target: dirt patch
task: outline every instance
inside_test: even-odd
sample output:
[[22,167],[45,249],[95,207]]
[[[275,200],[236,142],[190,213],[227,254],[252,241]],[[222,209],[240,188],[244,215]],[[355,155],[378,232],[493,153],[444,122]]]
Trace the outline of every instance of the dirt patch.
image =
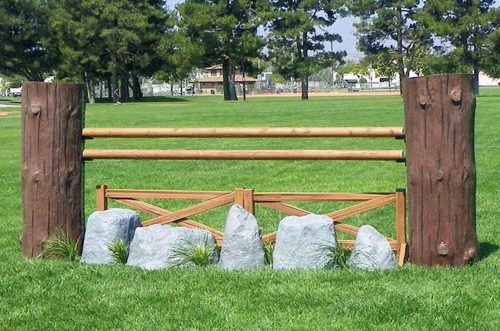
[[0,116],[6,116],[10,114],[10,112],[0,112]]

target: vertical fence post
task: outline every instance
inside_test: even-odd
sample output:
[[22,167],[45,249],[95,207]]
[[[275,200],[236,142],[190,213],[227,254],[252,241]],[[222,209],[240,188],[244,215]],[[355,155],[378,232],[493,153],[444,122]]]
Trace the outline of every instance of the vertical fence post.
[[404,99],[407,154],[408,217],[410,232],[410,261],[417,264],[432,266],[436,265],[461,266],[477,259],[479,255],[479,248],[476,232],[476,177],[474,151],[474,130],[475,100],[473,92],[471,75],[440,75],[407,79],[404,82]]
[[255,215],[255,211],[254,194],[254,190],[252,189],[244,189],[244,206],[243,204],[244,209],[250,213]]
[[96,188],[96,211],[104,211],[108,209],[108,200],[106,196],[106,192],[107,186],[105,185],[98,185]]
[[242,207],[244,207],[244,189],[242,188],[236,188],[235,190],[235,194],[234,203],[239,205]]
[[22,193],[24,226],[21,243],[23,256],[34,257],[41,253],[45,241],[64,233],[76,241],[81,238],[84,226],[83,219],[83,187],[82,138],[84,99],[83,88],[78,84],[59,84],[35,82],[24,82],[23,87],[22,110]]
[[395,195],[395,200],[396,234],[396,238],[398,246],[397,248],[398,254],[398,263],[401,267],[404,263],[406,258],[406,204],[406,189],[397,189]]

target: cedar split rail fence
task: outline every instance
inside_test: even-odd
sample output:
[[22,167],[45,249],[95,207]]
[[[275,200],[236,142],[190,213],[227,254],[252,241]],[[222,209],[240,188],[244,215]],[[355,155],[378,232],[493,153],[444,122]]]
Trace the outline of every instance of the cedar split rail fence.
[[[83,128],[84,97],[82,87],[77,84],[60,84],[29,82],[23,84],[22,126],[23,130],[22,179],[24,227],[22,241],[23,254],[31,257],[39,254],[44,241],[59,233],[61,229],[75,239],[82,236],[84,226],[83,213],[83,162],[95,159],[138,159],[263,160],[364,160],[405,162],[407,167],[409,243],[409,257],[412,262],[425,265],[445,265],[460,266],[477,260],[479,247],[475,227],[475,168],[473,139],[475,102],[470,75],[443,75],[408,79],[404,81],[405,128],[366,127],[346,128],[109,128]],[[396,205],[396,239],[388,238],[391,245],[398,253],[400,263],[404,261],[406,248],[405,213],[405,195],[403,191],[381,194],[333,193],[257,193],[250,189],[237,189],[232,192],[117,190],[100,186],[97,191],[97,209],[105,210],[109,198],[153,215],[144,225],[175,223],[183,226],[207,229],[213,233],[219,243],[224,239],[220,231],[189,219],[193,215],[222,205],[237,202],[250,212],[254,212],[255,203],[292,215],[305,215],[310,212],[285,203],[289,201],[359,201],[355,205],[327,214],[334,219],[336,230],[352,235],[357,234],[357,228],[341,222],[346,218],[389,204]],[[312,137],[405,138],[406,152],[402,150],[148,150],[84,149],[84,139],[109,138],[156,138],[162,137],[229,137],[236,138],[265,137]],[[150,197],[165,199],[189,199],[202,200],[199,204],[176,211],[170,211],[139,200]],[[263,236],[264,241],[271,242],[275,239],[275,232]],[[343,241],[342,245],[349,247],[353,241]]]
[[[398,255],[398,261],[401,266],[404,262],[406,247],[405,222],[405,193],[403,189],[392,193],[322,193],[256,192],[252,189],[238,188],[234,191],[188,191],[108,189],[106,185],[99,185],[96,190],[96,210],[104,210],[108,209],[108,200],[111,199],[126,206],[134,208],[151,215],[152,219],[143,222],[144,226],[156,224],[166,224],[173,223],[190,228],[207,230],[213,234],[218,245],[223,243],[223,232],[193,220],[188,217],[225,205],[236,203],[242,206],[250,213],[255,214],[255,203],[289,215],[302,216],[312,213],[308,211],[286,203],[292,201],[334,201],[338,202],[357,201],[357,204],[326,214],[334,220],[335,230],[355,237],[359,228],[342,222],[344,220],[368,211],[388,205],[395,205],[395,226],[396,239],[386,238]],[[170,211],[140,200],[142,199],[202,200],[201,202],[177,211]],[[264,243],[271,243],[275,241],[277,231],[262,236]],[[340,246],[350,249],[354,245],[354,240],[337,240]]]

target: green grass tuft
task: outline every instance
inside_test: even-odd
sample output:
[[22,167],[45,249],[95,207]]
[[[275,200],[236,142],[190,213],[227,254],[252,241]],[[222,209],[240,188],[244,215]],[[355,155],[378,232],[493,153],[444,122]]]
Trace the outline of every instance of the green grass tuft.
[[207,232],[201,240],[190,241],[188,240],[184,240],[177,244],[177,245],[174,249],[174,256],[179,260],[178,265],[183,266],[193,264],[196,266],[205,267],[209,265],[213,257],[217,252],[217,249],[215,244],[209,242]]
[[268,243],[264,245],[264,251],[265,263],[268,265],[272,266],[273,264],[273,255],[275,244],[276,243]]
[[111,251],[113,258],[116,263],[122,264],[126,264],[128,259],[129,252],[129,248],[127,244],[122,240],[120,239],[115,241],[108,245],[108,249]]
[[46,241],[43,246],[43,250],[39,257],[39,258],[52,259],[60,259],[70,261],[79,261],[79,240],[75,241],[67,234],[63,233],[53,238]]

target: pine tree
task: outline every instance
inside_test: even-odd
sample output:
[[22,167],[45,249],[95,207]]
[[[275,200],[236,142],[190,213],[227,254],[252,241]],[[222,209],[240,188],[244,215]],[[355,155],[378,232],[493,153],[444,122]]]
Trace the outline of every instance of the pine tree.
[[492,52],[492,45],[500,25],[500,8],[494,8],[495,0],[428,0],[425,3],[422,13],[418,20],[437,37],[441,38],[445,42],[449,43],[452,47],[451,51],[460,59],[460,67],[462,71],[473,72],[475,91],[477,94],[479,90],[479,72],[481,69],[490,70],[493,61],[498,67],[498,53]]
[[318,69],[321,63],[332,63],[334,59],[340,60],[346,53],[326,49],[325,43],[342,42],[341,36],[335,33],[330,32],[326,29],[332,26],[342,11],[342,2],[333,0],[269,0],[270,10],[268,15],[269,21],[268,27],[269,33],[269,54],[273,61],[273,66],[281,76],[291,79],[301,79],[302,99],[308,99],[309,76]]
[[50,15],[48,1],[36,0],[0,0],[0,73],[7,75],[20,75],[29,80],[36,81],[43,81],[44,77],[51,72],[57,60],[57,52],[55,52],[47,38],[49,36],[47,23]]
[[224,100],[237,100],[235,85],[235,73],[237,65],[242,59],[257,57],[264,45],[264,39],[257,34],[257,29],[260,24],[260,18],[258,14],[261,5],[260,0],[187,0],[186,2],[177,6],[180,17],[179,26],[183,34],[188,37],[191,43],[202,47],[196,49],[197,55],[195,65],[202,66],[208,66],[222,63]]

